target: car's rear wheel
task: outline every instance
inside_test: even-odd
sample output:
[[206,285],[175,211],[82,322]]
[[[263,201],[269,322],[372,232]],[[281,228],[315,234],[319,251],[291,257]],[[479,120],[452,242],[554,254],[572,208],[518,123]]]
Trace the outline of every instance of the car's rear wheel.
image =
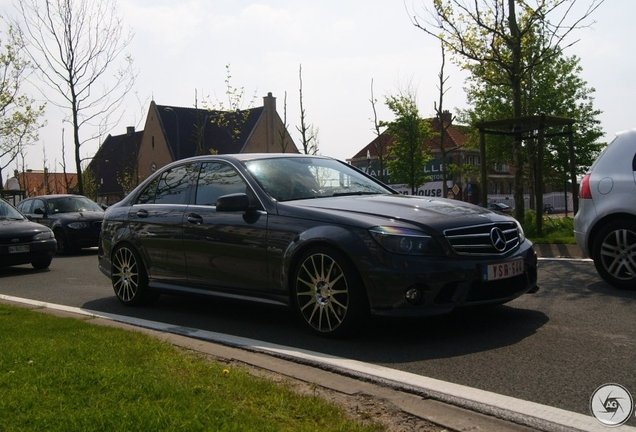
[[636,222],[625,220],[618,220],[610,223],[603,227],[596,238],[593,248],[592,255],[596,269],[599,274],[606,282],[615,287],[622,289],[636,289]]
[[136,306],[148,303],[158,298],[158,294],[149,291],[147,274],[145,268],[141,259],[137,252],[127,245],[121,245],[112,253],[112,263],[111,280],[117,298],[124,304],[132,306]]
[[359,329],[366,320],[368,313],[368,307],[361,279],[346,256],[339,251],[329,247],[318,247],[307,251],[301,257],[293,275],[293,301],[300,316],[310,329],[323,336],[342,336],[350,334]]

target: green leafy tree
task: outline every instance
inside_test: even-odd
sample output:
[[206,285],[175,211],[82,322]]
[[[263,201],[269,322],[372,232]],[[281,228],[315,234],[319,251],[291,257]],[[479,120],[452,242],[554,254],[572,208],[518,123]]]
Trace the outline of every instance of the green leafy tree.
[[5,41],[0,40],[3,51],[0,51],[0,190],[4,184],[2,171],[20,155],[25,153],[26,146],[34,143],[38,138],[38,131],[42,124],[40,119],[44,112],[44,105],[36,105],[31,97],[24,92],[24,86],[25,80],[31,68],[30,64],[21,54],[23,47],[22,42],[17,36],[12,27],[9,27]]
[[87,169],[82,172],[84,188],[84,195],[97,203],[98,197],[98,192],[99,186],[94,174],[92,170]]
[[[576,42],[568,39],[573,31],[583,26],[585,21],[604,0],[592,0],[581,17],[572,17],[576,0],[565,2],[561,0],[535,0],[533,7],[527,0],[477,0],[468,3],[461,0],[433,0],[433,8],[425,8],[425,16],[422,20],[416,14],[412,20],[414,25],[433,37],[438,38],[447,49],[455,55],[455,62],[475,76],[485,69],[491,71],[495,69],[502,72],[493,76],[483,75],[483,79],[490,80],[492,84],[507,88],[512,102],[512,117],[523,116],[523,83],[537,66],[551,61],[566,47]],[[523,169],[516,169],[514,190],[515,202],[515,216],[519,221],[524,218],[523,184]],[[512,149],[513,162],[516,167],[523,167],[522,134],[518,133],[514,138]],[[538,27],[545,33],[544,44],[538,49],[531,37]]]
[[[580,76],[582,69],[576,56],[566,57],[561,53],[548,62],[537,65],[522,83],[522,116],[530,116],[543,114],[576,119],[573,129],[578,174],[585,172],[594,160],[603,144],[598,141],[603,134],[597,117],[601,112],[593,107],[594,92]],[[461,112],[464,121],[472,123],[484,118],[507,118],[512,116],[512,106],[511,95],[507,87],[492,84],[494,76],[504,73],[490,65],[483,65],[479,74],[473,75],[468,79],[466,89],[467,99],[472,108]],[[542,184],[550,184],[555,187],[561,187],[568,178],[569,170],[569,154],[566,137],[553,136],[546,138],[543,162],[545,177],[538,180],[538,158],[537,143],[532,140],[526,141],[524,159],[533,199],[543,193]],[[487,144],[488,165],[513,162],[513,157],[509,141],[504,137],[492,137]],[[540,43],[541,33],[537,31],[536,40]],[[486,75],[491,79],[483,79]]]
[[389,158],[387,165],[390,171],[391,184],[404,183],[411,189],[412,194],[416,194],[418,188],[428,180],[424,170],[427,162],[431,160],[430,154],[423,149],[423,142],[433,136],[429,122],[421,118],[413,95],[403,93],[397,96],[388,96],[385,102],[396,118],[391,122],[383,122],[382,124],[388,127],[388,133],[394,138],[394,142],[388,150]]

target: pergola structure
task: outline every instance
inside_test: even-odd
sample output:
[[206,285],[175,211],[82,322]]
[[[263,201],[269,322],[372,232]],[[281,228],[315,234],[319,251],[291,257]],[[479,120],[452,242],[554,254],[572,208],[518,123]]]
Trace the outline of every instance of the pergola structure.
[[[537,160],[535,184],[535,189],[540,192],[536,194],[536,215],[537,231],[541,233],[542,227],[543,201],[543,157],[546,137],[568,136],[569,165],[572,187],[574,213],[578,208],[578,202],[575,158],[572,127],[576,121],[570,118],[544,115],[538,115],[479,122],[474,125],[479,131],[480,136],[481,180],[482,185],[480,193],[480,200],[483,206],[487,206],[487,181],[485,135],[500,135],[514,137],[519,140],[537,139]],[[550,132],[549,129],[559,127],[559,131]],[[563,127],[568,127],[564,132]],[[515,167],[516,170],[522,167]]]

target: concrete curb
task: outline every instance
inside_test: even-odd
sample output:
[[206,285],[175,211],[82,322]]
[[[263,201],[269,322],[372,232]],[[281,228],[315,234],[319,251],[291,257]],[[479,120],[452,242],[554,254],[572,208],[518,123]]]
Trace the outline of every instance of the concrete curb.
[[574,258],[578,259],[585,258],[583,253],[577,245],[563,244],[533,244],[534,248],[539,258]]

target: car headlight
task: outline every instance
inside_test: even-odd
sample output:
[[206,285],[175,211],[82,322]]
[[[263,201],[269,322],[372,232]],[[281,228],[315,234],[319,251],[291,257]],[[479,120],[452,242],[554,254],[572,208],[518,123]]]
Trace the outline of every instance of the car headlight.
[[72,222],[68,224],[68,227],[74,229],[85,229],[89,227],[90,226],[88,222]]
[[400,227],[386,226],[378,226],[368,230],[374,239],[385,249],[393,253],[412,255],[441,255],[443,252],[438,242],[431,236],[425,234],[420,231]]
[[48,230],[43,232],[42,232],[35,235],[33,238],[34,241],[45,240],[49,239],[54,238],[54,235],[52,231]]
[[516,224],[517,224],[519,235],[519,240],[520,244],[524,242],[526,238],[525,235],[524,231],[520,222],[515,219]]

